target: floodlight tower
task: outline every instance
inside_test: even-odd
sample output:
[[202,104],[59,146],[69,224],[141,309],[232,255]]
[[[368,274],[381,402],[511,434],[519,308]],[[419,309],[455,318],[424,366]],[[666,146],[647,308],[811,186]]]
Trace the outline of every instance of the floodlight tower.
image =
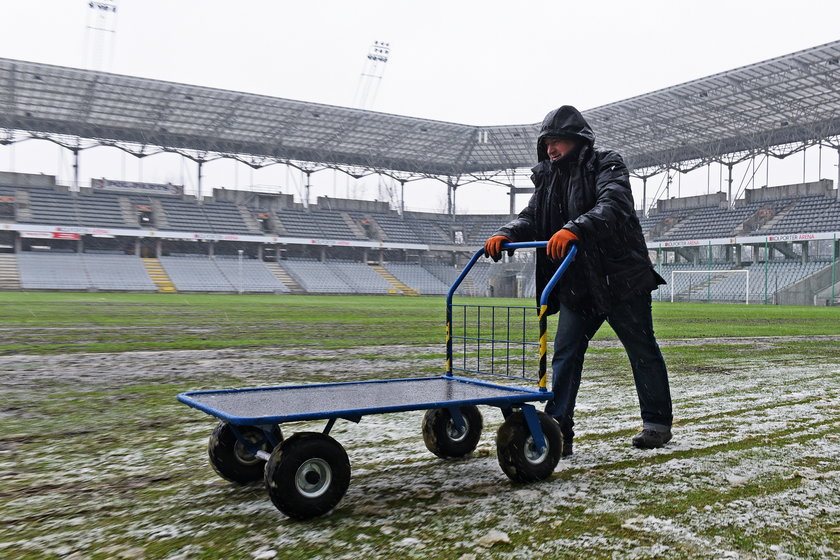
[[371,47],[364,67],[359,79],[353,104],[356,108],[365,109],[373,105],[379,86],[381,82],[390,53],[390,44],[387,42],[375,41]]
[[118,0],[87,0],[88,12],[85,39],[84,66],[92,70],[109,71],[112,64],[116,30],[117,6]]

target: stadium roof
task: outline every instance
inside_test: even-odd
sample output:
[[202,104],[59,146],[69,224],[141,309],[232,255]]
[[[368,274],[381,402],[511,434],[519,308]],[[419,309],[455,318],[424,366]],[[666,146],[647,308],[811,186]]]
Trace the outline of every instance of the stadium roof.
[[[403,172],[413,176],[457,177],[532,166],[536,155],[534,146],[538,125],[472,126],[141,78],[0,58],[0,129],[25,131],[40,138],[55,135],[95,140],[98,144],[154,146],[181,152],[208,153],[231,157],[259,166],[268,162],[306,162],[345,169],[359,168],[377,172]],[[826,140],[840,135],[840,41],[830,43],[585,111],[597,135],[599,145],[619,150],[632,170],[658,170],[679,164],[684,168],[725,159],[735,154],[762,152],[773,146],[789,146]]]

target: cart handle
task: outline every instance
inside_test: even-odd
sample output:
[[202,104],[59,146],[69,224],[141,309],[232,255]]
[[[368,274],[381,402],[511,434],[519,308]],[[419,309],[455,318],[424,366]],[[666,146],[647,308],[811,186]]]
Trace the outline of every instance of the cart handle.
[[[551,293],[560,279],[573,261],[577,253],[578,247],[573,244],[542,292],[539,304],[539,352],[540,356],[538,373],[539,377],[538,387],[541,392],[547,391],[547,322],[548,300]],[[484,252],[483,247],[475,253],[451,287],[448,293],[446,301],[446,376],[453,376],[452,367],[452,300],[455,292],[471,269]],[[546,247],[548,241],[535,241],[531,242],[506,243],[501,246],[503,250],[526,248],[541,248]]]
[[[550,294],[577,254],[577,246],[573,243],[557,270],[547,284],[541,295],[539,306],[547,305]],[[447,307],[448,309],[451,305],[455,292],[474,265],[484,253],[483,247],[475,253],[460,274],[451,287],[447,295]],[[543,248],[547,246],[547,241],[532,241],[528,242],[505,243],[501,246],[502,250],[512,249],[533,248]]]

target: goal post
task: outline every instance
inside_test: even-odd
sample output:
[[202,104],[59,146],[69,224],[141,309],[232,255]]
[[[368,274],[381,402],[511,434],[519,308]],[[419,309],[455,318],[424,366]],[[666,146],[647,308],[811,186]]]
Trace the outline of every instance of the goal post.
[[746,304],[750,304],[750,283],[749,279],[750,274],[748,269],[729,269],[727,270],[672,270],[670,287],[672,303],[676,301],[677,294],[683,294],[687,301],[692,301],[692,296],[696,296],[694,301],[712,301],[712,294],[718,295],[721,301],[742,301]]

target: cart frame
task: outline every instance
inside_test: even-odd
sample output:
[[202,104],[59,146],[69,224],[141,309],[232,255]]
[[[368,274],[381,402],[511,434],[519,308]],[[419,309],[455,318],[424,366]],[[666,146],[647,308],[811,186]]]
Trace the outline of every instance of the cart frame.
[[[441,457],[455,456],[473,450],[461,442],[466,434],[481,429],[481,418],[477,414],[476,404],[499,407],[507,422],[515,420],[520,424],[513,437],[528,438],[524,456],[507,459],[515,464],[506,469],[500,450],[499,461],[508,476],[517,481],[529,481],[548,477],[556,464],[556,458],[546,473],[544,465],[538,475],[522,477],[521,464],[541,464],[551,446],[548,439],[559,440],[559,428],[553,420],[547,422],[531,403],[550,400],[554,394],[546,389],[547,315],[548,297],[575,257],[577,248],[573,245],[540,297],[538,312],[539,330],[539,381],[537,389],[490,383],[455,375],[453,365],[452,307],[454,294],[484,251],[477,250],[450,288],[446,298],[446,370],[443,376],[414,378],[185,392],[176,396],[179,401],[221,420],[210,441],[211,464],[221,476],[235,482],[246,482],[256,477],[260,467],[253,461],[265,461],[265,482],[276,507],[291,517],[305,519],[326,513],[339,501],[349,483],[349,465],[342,447],[328,436],[338,418],[358,423],[364,415],[419,410],[427,410],[423,428],[427,447]],[[290,422],[328,420],[323,432],[298,434],[284,441],[278,425]],[[296,471],[291,474],[277,451],[288,447],[286,456],[307,445],[317,447],[325,459],[307,455],[305,450]],[[505,243],[503,250],[545,247],[546,242]],[[334,483],[344,487],[323,503]],[[247,474],[241,474],[236,461],[247,467]],[[551,453],[559,459],[556,440]],[[519,442],[516,452],[522,454],[523,442]],[[214,450],[224,455],[214,460]],[[434,411],[445,411],[449,414],[442,416]],[[518,409],[522,416],[513,417]],[[287,495],[292,494],[290,506]]]

